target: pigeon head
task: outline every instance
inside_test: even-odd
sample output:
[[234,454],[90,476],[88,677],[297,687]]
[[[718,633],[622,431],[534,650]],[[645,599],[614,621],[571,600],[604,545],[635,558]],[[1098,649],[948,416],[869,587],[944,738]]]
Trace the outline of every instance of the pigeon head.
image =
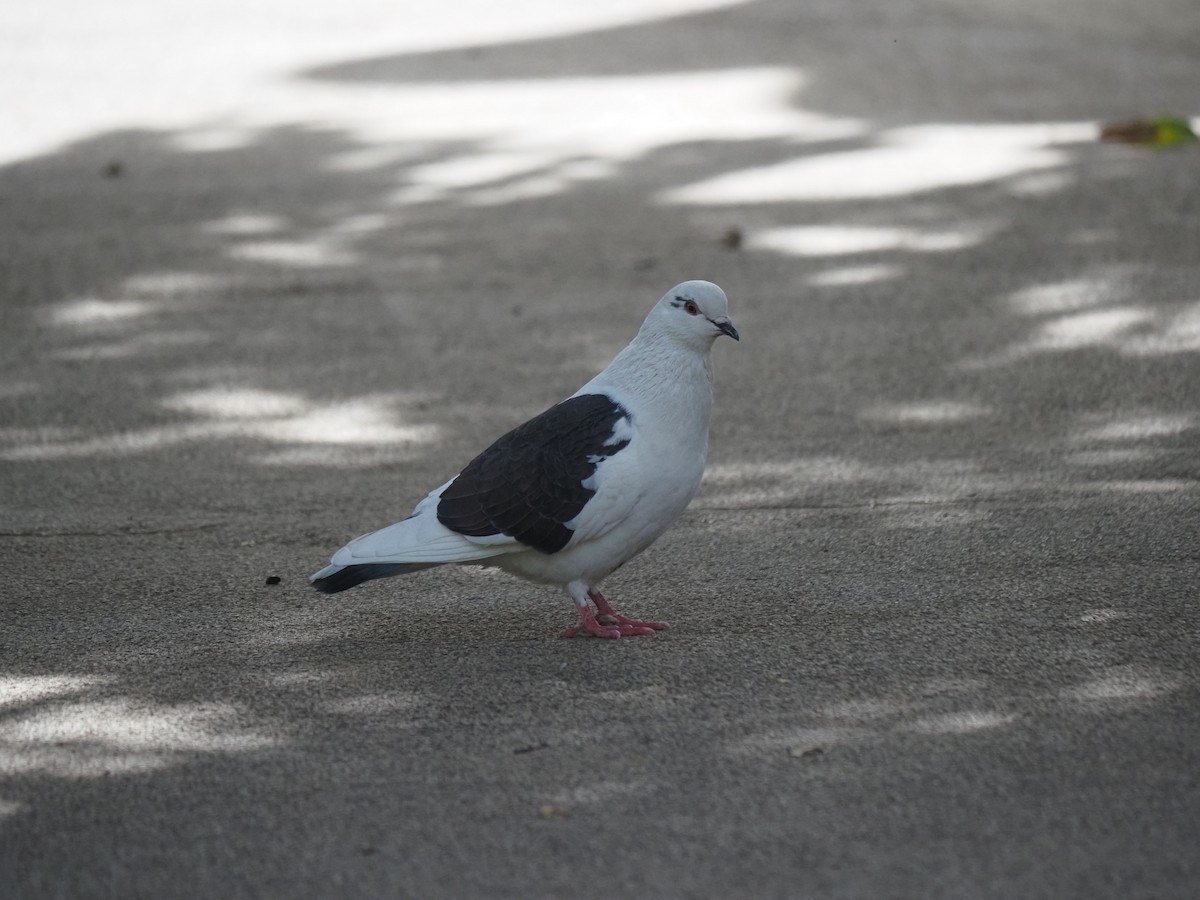
[[722,289],[711,281],[693,280],[676,285],[662,297],[648,318],[647,323],[660,330],[691,344],[707,349],[722,333],[739,341],[739,335],[728,314],[728,300]]

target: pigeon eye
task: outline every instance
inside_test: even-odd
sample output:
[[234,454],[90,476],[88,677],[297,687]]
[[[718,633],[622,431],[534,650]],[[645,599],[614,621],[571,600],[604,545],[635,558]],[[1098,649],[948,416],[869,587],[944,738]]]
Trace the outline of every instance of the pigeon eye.
[[699,314],[699,306],[692,300],[688,300],[683,307],[689,315],[694,316]]

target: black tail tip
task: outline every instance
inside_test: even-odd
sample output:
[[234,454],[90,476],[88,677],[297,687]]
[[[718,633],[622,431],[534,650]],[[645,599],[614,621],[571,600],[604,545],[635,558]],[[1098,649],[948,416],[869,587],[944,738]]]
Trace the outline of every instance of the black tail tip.
[[365,564],[340,567],[331,565],[317,573],[311,580],[312,587],[321,593],[332,594],[347,590],[367,581],[388,577],[421,568],[426,566],[399,563],[389,564]]

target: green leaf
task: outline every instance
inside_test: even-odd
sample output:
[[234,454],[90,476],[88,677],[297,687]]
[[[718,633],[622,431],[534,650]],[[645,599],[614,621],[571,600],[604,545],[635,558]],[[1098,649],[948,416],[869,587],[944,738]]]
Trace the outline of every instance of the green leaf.
[[1158,147],[1166,147],[1200,140],[1187,119],[1179,116],[1162,115],[1151,118],[1105,123],[1101,129],[1101,140],[1112,141]]

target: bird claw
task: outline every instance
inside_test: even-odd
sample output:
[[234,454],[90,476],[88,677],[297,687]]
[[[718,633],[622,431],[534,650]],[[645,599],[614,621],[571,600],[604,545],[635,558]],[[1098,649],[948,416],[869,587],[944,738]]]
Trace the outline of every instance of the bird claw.
[[623,633],[619,627],[608,627],[602,626],[593,619],[591,626],[581,620],[580,624],[565,629],[559,634],[560,638],[570,638],[578,636],[591,636],[610,639],[620,638]]
[[597,616],[597,621],[604,625],[614,625],[623,629],[632,629],[628,632],[622,630],[622,635],[627,633],[639,635],[648,634],[669,628],[666,622],[660,622],[639,620],[614,613],[608,613]]
[[667,627],[666,623],[636,620],[615,613],[609,612],[597,617],[589,609],[581,610],[579,623],[564,630],[560,634],[561,639],[589,635],[602,638],[613,639],[624,636],[642,636],[652,634]]

